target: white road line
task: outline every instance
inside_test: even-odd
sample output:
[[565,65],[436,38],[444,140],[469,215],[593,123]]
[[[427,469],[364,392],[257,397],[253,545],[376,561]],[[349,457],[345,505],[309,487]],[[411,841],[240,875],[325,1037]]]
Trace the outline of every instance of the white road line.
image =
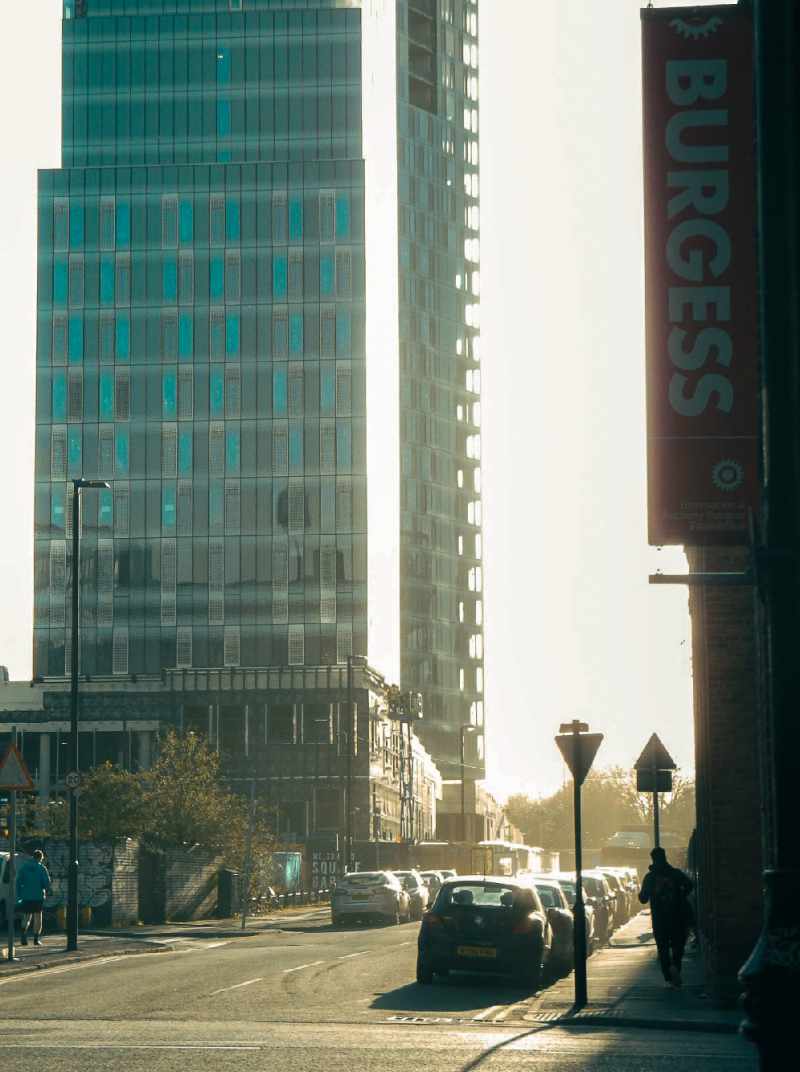
[[411,944],[413,944],[412,941],[408,940],[410,941],[405,941],[397,944],[400,946],[403,946]]
[[365,954],[371,952],[371,950],[366,950],[358,952],[352,954],[341,956],[337,959],[343,960],[344,959],[348,959],[360,956]]
[[325,962],[323,959],[318,961],[283,970],[283,974],[301,970],[308,967],[315,966],[321,964]]
[[502,1022],[508,1019],[513,1015],[519,1015],[522,1010],[528,1011],[529,1006],[525,1003],[517,1003],[509,1006],[503,1011],[492,1018],[492,1022]]
[[263,977],[259,977],[227,987],[216,990],[209,996],[213,996],[219,993],[248,986],[258,981],[262,981]]
[[225,940],[223,941],[219,941],[210,943],[205,947],[209,949],[215,948],[229,944],[229,940]]
[[497,1006],[492,1006],[472,1018],[475,1021],[485,1021],[490,1019],[499,1012],[505,1009],[506,1005],[495,1005]]
[[[121,964],[132,964],[141,960],[140,956],[132,955],[126,955],[121,953],[116,956],[112,955],[58,968],[46,968],[39,971],[23,972],[0,980],[0,986],[15,983],[20,983],[35,980],[44,980],[56,974],[95,967],[114,962]],[[175,954],[192,952],[188,949],[171,950]]]

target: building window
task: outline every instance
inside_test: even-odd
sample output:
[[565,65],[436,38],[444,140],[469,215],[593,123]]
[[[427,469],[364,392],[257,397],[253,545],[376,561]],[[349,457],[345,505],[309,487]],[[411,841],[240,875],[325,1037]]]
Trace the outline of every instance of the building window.
[[222,540],[210,540],[209,545],[209,624],[221,623],[224,621],[224,544]]
[[162,540],[161,545],[161,625],[174,625],[176,618],[177,551],[175,540]]
[[181,369],[178,374],[177,390],[178,396],[178,416],[182,419],[191,419],[193,416],[193,371],[190,369]]
[[179,255],[178,266],[178,299],[181,304],[191,304],[194,300],[194,257],[192,252],[181,252]]
[[178,244],[178,201],[177,197],[171,196],[165,196],[162,200],[162,248],[176,248]]
[[238,535],[240,531],[241,493],[240,485],[238,481],[227,481],[225,487],[225,517],[224,522],[226,535]]
[[288,415],[291,417],[302,417],[304,410],[304,394],[303,365],[291,364],[288,369]]
[[326,243],[334,241],[335,212],[334,197],[333,193],[327,192],[321,192],[319,196],[319,224],[320,242]]
[[66,251],[68,248],[68,200],[65,198],[55,198],[53,206],[54,251]]
[[162,425],[161,436],[162,468],[162,477],[169,478],[173,478],[177,477],[177,460],[178,451],[177,447],[178,439],[177,426],[173,425]]
[[68,324],[67,317],[63,314],[54,314],[53,319],[53,337],[52,360],[53,365],[61,366],[67,364],[68,340]]
[[289,251],[288,266],[289,275],[288,282],[288,300],[291,302],[299,302],[303,300],[304,294],[303,267],[303,253],[301,249],[293,249]]
[[288,621],[288,552],[286,547],[274,544],[272,553],[273,579],[272,583],[273,591],[273,608],[272,621],[281,623]]
[[115,344],[115,319],[113,313],[101,313],[99,321],[99,354],[100,362],[105,364],[114,362]]
[[113,489],[114,529],[114,535],[118,537],[129,537],[129,487],[115,482]]
[[113,623],[113,591],[114,561],[113,540],[98,540],[97,561],[97,624],[101,627],[110,627]]
[[210,219],[209,242],[210,246],[215,247],[220,247],[224,245],[225,239],[225,198],[221,195],[212,195],[210,199]]
[[241,286],[240,282],[241,278],[241,254],[237,251],[231,251],[226,254],[225,263],[225,300],[228,302],[239,302]]
[[223,359],[225,352],[225,328],[224,313],[218,309],[210,312],[210,354],[212,359]]
[[240,628],[236,626],[234,627],[227,627],[224,632],[223,651],[223,659],[225,667],[234,667],[240,665]]
[[67,474],[67,432],[66,427],[53,426],[51,432],[51,480],[66,480]]
[[273,421],[273,475],[286,475],[288,471],[288,424],[284,421]]
[[283,744],[293,744],[295,739],[294,732],[294,707],[290,704],[274,704],[270,703],[267,707],[266,722],[266,733],[268,743]]
[[352,644],[352,624],[339,624],[337,627],[337,663],[346,663],[348,655],[353,655]]
[[335,422],[322,420],[320,424],[320,472],[323,474],[331,474],[335,472]]
[[212,476],[220,476],[224,475],[225,467],[225,440],[224,425],[220,424],[213,424],[209,426],[209,474]]
[[305,496],[304,481],[300,480],[289,480],[288,497],[288,530],[290,534],[303,534],[305,527]]
[[84,264],[82,256],[72,256],[69,260],[69,304],[73,306],[79,306],[83,304],[84,298]]
[[303,743],[310,744],[330,744],[332,740],[332,704],[321,702],[314,702],[302,704],[303,732]]
[[351,300],[352,294],[352,264],[351,251],[348,249],[340,249],[336,251],[335,263],[336,267],[336,298],[340,301],[347,301]]
[[289,625],[288,634],[288,661],[290,665],[303,665],[304,661],[304,627],[301,623],[294,625]]
[[352,482],[339,480],[336,489],[336,526],[337,532],[351,532],[353,527],[352,520]]
[[288,314],[286,310],[273,310],[273,358],[276,360],[285,360],[288,356]]
[[176,361],[178,352],[178,314],[173,310],[166,310],[162,312],[161,325],[161,360],[165,363],[171,363]]
[[114,476],[114,434],[113,427],[101,427],[98,430],[98,460],[97,467],[99,477],[105,479],[110,478]]
[[118,254],[116,259],[115,274],[115,301],[117,305],[130,305],[130,299],[131,264],[129,255],[122,255]]
[[179,628],[177,631],[176,654],[176,664],[178,668],[188,668],[192,666],[192,632],[191,628]]
[[70,422],[81,422],[83,419],[83,374],[79,371],[69,371],[67,379],[67,420]]
[[241,383],[240,370],[237,368],[228,368],[225,372],[225,415],[229,418],[239,418],[241,410]]
[[128,629],[115,629],[113,633],[112,664],[112,673],[116,675],[127,675],[128,671]]
[[130,419],[130,369],[116,368],[115,373],[114,406],[114,419],[120,421],[126,421]]
[[334,359],[336,352],[336,324],[335,311],[333,307],[320,307],[320,355],[322,359]]
[[288,238],[287,215],[287,195],[277,193],[273,195],[272,208],[272,219],[273,225],[272,232],[272,237],[273,245],[286,245]]
[[191,484],[182,483],[178,485],[177,500],[177,530],[179,536],[188,536],[192,534],[192,515],[193,493]]
[[338,364],[336,370],[336,412],[337,416],[350,416],[352,411],[352,373],[350,364]]
[[115,239],[116,206],[114,197],[103,197],[100,203],[100,246],[101,250],[113,250],[116,244]]
[[57,627],[65,625],[66,556],[66,543],[59,541],[50,544],[50,596],[49,619],[51,626]]

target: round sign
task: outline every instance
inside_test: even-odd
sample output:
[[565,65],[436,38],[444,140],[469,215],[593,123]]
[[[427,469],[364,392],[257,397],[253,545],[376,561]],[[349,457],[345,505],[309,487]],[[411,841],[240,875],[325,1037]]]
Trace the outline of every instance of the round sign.
[[82,783],[82,777],[81,773],[74,771],[65,774],[65,785],[70,789],[77,789]]

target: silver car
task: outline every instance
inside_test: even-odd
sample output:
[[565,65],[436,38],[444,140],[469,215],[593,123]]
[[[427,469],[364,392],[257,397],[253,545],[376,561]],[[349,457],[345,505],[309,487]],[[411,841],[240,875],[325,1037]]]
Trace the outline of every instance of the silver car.
[[331,909],[332,923],[335,927],[347,919],[364,920],[377,918],[394,923],[408,922],[411,917],[410,899],[400,883],[390,871],[352,872],[344,875],[331,893]]
[[400,882],[410,899],[411,920],[421,920],[430,900],[428,889],[423,878],[419,872],[414,870],[394,871],[393,873]]

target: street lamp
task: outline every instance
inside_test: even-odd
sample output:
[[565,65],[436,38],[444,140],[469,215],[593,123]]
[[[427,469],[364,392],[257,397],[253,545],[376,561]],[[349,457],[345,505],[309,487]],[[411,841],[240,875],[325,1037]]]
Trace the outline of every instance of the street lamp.
[[[79,613],[79,574],[80,562],[81,498],[80,493],[83,488],[107,489],[111,486],[105,481],[73,478],[72,518],[72,602],[71,625],[71,715],[70,728],[71,738],[69,775],[77,775],[79,767],[78,729],[79,722],[78,711]],[[77,793],[79,779],[68,779],[70,797],[68,885],[67,896],[67,951],[77,950],[78,925]]]
[[465,734],[469,733],[476,734],[478,729],[472,724],[465,724],[460,727],[460,762],[461,784],[461,830],[462,840],[466,841],[465,789]]
[[357,718],[354,718],[353,705],[353,686],[352,673],[353,665],[366,666],[367,662],[365,657],[348,653],[346,657],[347,663],[347,711],[345,727],[346,767],[345,806],[345,853],[344,870],[349,872],[353,838],[352,823],[352,758],[354,742],[357,732]]

